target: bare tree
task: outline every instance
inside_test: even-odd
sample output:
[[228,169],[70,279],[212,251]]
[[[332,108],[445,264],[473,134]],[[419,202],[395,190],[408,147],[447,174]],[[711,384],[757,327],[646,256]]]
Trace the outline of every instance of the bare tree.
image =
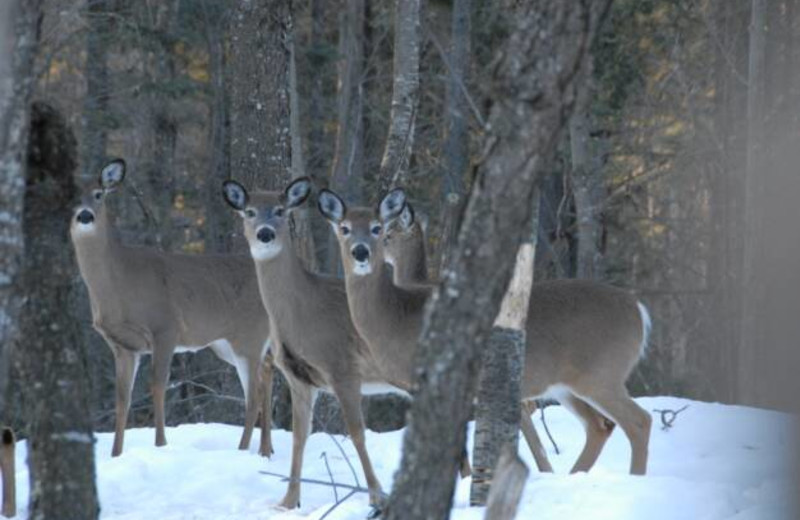
[[42,13],[42,4],[40,0],[3,2],[0,8],[0,120],[0,292],[0,343],[2,347],[0,354],[0,413],[6,414],[5,402],[8,372],[9,348],[17,334],[17,319],[22,295],[14,290],[20,271],[20,263],[24,247],[22,224],[23,198],[25,186],[26,160],[29,119],[29,106],[34,80],[33,64],[39,42]]
[[23,226],[26,244],[22,283],[26,296],[20,319],[21,333],[14,358],[25,399],[25,413],[27,417],[30,476],[30,517],[48,519],[63,518],[86,519],[97,518],[99,514],[94,461],[94,441],[89,403],[86,350],[81,340],[80,325],[66,303],[73,300],[75,262],[68,238],[74,200],[77,193],[72,174],[77,165],[77,147],[75,139],[62,116],[52,108],[42,103],[35,103],[32,110]]
[[419,101],[420,22],[420,0],[395,0],[394,45],[394,77],[389,130],[380,167],[381,186],[385,190],[406,177],[414,138],[415,118]]
[[220,201],[220,187],[224,181],[230,177],[230,150],[226,76],[225,71],[225,27],[227,11],[219,8],[219,4],[202,0],[201,6],[205,24],[205,33],[208,50],[210,83],[211,92],[210,103],[211,122],[209,128],[209,140],[211,157],[209,174],[206,180],[206,200],[205,237],[207,252],[229,252],[232,247],[231,235],[234,225],[232,213]]
[[571,182],[576,214],[577,234],[577,277],[587,279],[602,278],[602,254],[600,249],[602,236],[601,209],[605,195],[605,185],[603,177],[603,153],[601,140],[591,137],[591,122],[589,103],[586,107],[575,113],[571,119],[569,129],[572,164],[571,175]]
[[455,243],[459,223],[458,218],[461,213],[466,192],[464,177],[469,165],[469,109],[466,97],[466,85],[471,59],[471,22],[470,18],[471,0],[454,0],[452,10],[450,47],[447,57],[448,67],[448,77],[445,107],[445,125],[446,133],[443,151],[444,167],[444,182],[442,206],[443,210],[442,236],[444,237],[440,249],[440,266],[444,267],[447,262],[447,253]]
[[112,25],[113,0],[103,0],[88,3],[86,46],[86,91],[81,122],[82,128],[81,163],[85,172],[98,172],[106,160],[107,124],[105,120],[108,116],[110,87],[109,73],[107,64]]
[[764,315],[766,300],[762,269],[764,265],[765,243],[764,211],[767,206],[765,196],[768,181],[764,167],[765,147],[765,79],[767,27],[767,0],[752,0],[750,28],[747,100],[747,156],[744,192],[744,248],[742,289],[743,305],[741,337],[739,360],[739,402],[754,403],[757,398],[755,394],[756,363],[755,359],[765,338]]
[[417,388],[404,443],[403,459],[388,504],[387,519],[446,519],[451,509],[455,475],[465,441],[465,428],[471,406],[480,355],[509,282],[515,259],[508,251],[516,251],[530,220],[535,180],[543,174],[542,166],[552,154],[572,111],[578,93],[586,79],[590,45],[598,26],[608,12],[610,0],[571,2],[509,2],[506,6],[509,35],[499,52],[491,70],[493,102],[490,108],[484,162],[480,164],[454,254],[443,276],[443,285],[430,302],[418,352]]

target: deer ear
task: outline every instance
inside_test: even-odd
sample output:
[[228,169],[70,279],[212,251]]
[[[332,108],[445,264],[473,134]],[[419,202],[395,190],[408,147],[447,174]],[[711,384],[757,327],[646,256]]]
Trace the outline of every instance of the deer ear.
[[122,159],[115,159],[110,162],[101,170],[99,182],[101,187],[105,190],[109,191],[113,189],[122,182],[125,176],[126,168],[126,162]]
[[398,218],[398,221],[402,228],[407,230],[411,228],[415,221],[415,214],[413,208],[410,203],[406,203],[403,208]]
[[222,186],[222,193],[225,200],[232,208],[238,211],[243,211],[248,201],[248,194],[246,189],[239,183],[233,180],[226,180]]
[[384,196],[379,205],[379,215],[381,220],[385,223],[389,222],[395,219],[400,215],[406,204],[406,196],[404,190],[401,188],[396,188]]
[[304,203],[310,195],[312,186],[310,178],[306,177],[301,177],[292,182],[285,190],[284,195],[286,207],[288,209],[296,208]]
[[329,221],[335,224],[340,222],[344,219],[346,212],[346,205],[338,195],[327,189],[322,189],[318,195],[318,208],[321,214]]

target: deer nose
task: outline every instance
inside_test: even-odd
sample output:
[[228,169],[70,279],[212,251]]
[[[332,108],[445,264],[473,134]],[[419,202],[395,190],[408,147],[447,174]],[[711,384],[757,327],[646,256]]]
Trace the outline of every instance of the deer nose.
[[351,253],[355,260],[359,262],[363,262],[367,260],[370,254],[369,250],[366,246],[362,244],[358,244],[352,249]]
[[269,243],[275,239],[275,232],[270,228],[265,226],[259,229],[256,235],[256,238],[263,243]]
[[77,221],[82,224],[89,224],[93,222],[95,217],[92,212],[86,209],[82,209],[76,217]]

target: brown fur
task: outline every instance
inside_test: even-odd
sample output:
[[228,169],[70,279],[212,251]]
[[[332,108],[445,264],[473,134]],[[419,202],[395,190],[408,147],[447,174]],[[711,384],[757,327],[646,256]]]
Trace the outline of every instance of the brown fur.
[[[532,288],[526,331],[527,344],[523,380],[523,400],[528,401],[547,395],[558,400],[579,417],[587,430],[587,442],[572,471],[588,471],[596,460],[611,430],[606,424],[606,416],[622,426],[632,445],[631,473],[645,474],[651,418],[628,396],[624,383],[638,360],[643,340],[643,325],[636,299],[627,292],[594,282],[574,280],[539,282]],[[397,273],[408,273],[403,264],[415,265],[419,260],[421,233],[401,241],[396,237],[375,237],[370,231],[379,215],[376,210],[355,208],[348,210],[336,229],[343,261],[349,303],[355,325],[385,372],[411,378],[414,354],[422,327],[425,302],[433,289],[425,286],[418,275],[404,281],[394,279],[403,286],[396,286],[384,262],[389,249]],[[528,414],[522,413],[522,429],[541,471],[553,471]],[[354,247],[360,243],[370,248],[369,274],[357,275],[352,252]],[[349,227],[350,233],[344,237],[341,226]],[[406,247],[416,240],[414,247]]]
[[[153,355],[153,392],[156,426],[156,445],[166,445],[164,430],[164,398],[171,359],[177,345],[196,350],[211,346],[222,360],[224,353],[210,344],[217,340],[227,340],[235,355],[245,362],[248,376],[245,429],[240,442],[240,449],[247,449],[260,408],[259,400],[265,395],[260,364],[265,361],[265,344],[269,337],[268,319],[262,304],[251,259],[246,256],[168,254],[151,248],[125,246],[118,238],[102,197],[84,196],[78,211],[89,208],[94,214],[93,232],[83,231],[75,216],[72,221],[71,232],[81,274],[89,291],[94,327],[106,340],[115,356],[117,393],[115,438],[112,455],[121,455],[131,392],[139,359],[144,353]],[[265,418],[260,451],[263,455],[271,455],[270,422]]]
[[[258,282],[271,323],[275,363],[288,380],[292,396],[293,431],[293,449],[289,487],[280,505],[289,509],[299,506],[303,450],[309,433],[314,396],[317,388],[324,388],[333,392],[339,400],[347,429],[358,452],[370,492],[370,504],[379,507],[383,500],[383,495],[366,450],[363,419],[361,411],[361,383],[383,382],[365,345],[356,331],[350,316],[343,281],[311,273],[304,268],[293,247],[287,219],[290,208],[283,205],[287,195],[276,192],[260,192],[247,196],[246,206],[241,209],[245,234],[255,260]],[[274,231],[274,239],[266,246],[258,238],[258,230],[265,227]]]

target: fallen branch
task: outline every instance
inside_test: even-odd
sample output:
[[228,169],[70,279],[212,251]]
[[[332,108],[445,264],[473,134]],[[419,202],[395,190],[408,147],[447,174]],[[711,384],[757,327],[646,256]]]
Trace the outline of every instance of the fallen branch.
[[677,410],[665,409],[664,410],[654,409],[653,412],[660,414],[662,425],[662,430],[667,431],[672,427],[675,420],[679,414],[687,409],[689,406],[688,404]]
[[560,450],[553,437],[548,427],[545,417],[545,407],[540,407],[541,411],[541,420],[544,427],[546,433],[550,441],[554,448],[556,454],[560,456]]

